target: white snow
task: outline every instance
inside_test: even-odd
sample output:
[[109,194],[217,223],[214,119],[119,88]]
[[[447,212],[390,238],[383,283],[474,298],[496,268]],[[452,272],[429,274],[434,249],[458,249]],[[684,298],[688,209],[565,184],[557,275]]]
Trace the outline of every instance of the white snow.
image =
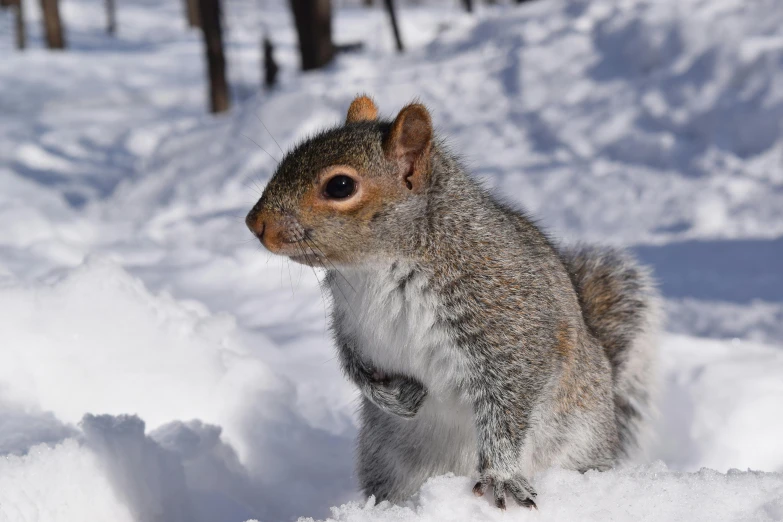
[[[0,374],[5,400],[24,406],[56,412],[58,418],[67,423],[77,423],[86,412],[125,413],[140,414],[154,428],[172,419],[198,418],[223,425],[233,425],[232,410],[241,409],[240,403],[265,390],[276,386],[275,377],[263,363],[248,352],[238,338],[233,319],[227,315],[211,316],[197,303],[180,303],[166,295],[154,296],[119,267],[107,261],[90,260],[51,285],[5,287],[0,292],[0,312],[7,323],[3,329],[4,350],[0,354]],[[258,335],[253,340],[254,348],[262,351],[271,349],[268,341]]]
[[[274,521],[310,517],[339,520],[670,520],[674,521],[783,520],[783,6],[776,0],[541,0],[518,6],[481,7],[476,16],[463,15],[456,4],[432,1],[403,7],[399,17],[409,51],[396,57],[384,12],[339,2],[334,29],[338,42],[365,40],[365,52],[343,55],[327,70],[301,75],[285,1],[225,0],[229,73],[238,107],[223,117],[206,116],[199,34],[185,28],[181,1],[133,0],[118,2],[118,37],[104,35],[102,7],[88,0],[62,2],[71,50],[54,54],[41,49],[38,2],[26,1],[31,48],[21,55],[12,50],[11,18],[0,10],[0,447],[0,521]],[[417,96],[431,108],[437,127],[471,167],[499,195],[530,210],[555,237],[625,245],[655,268],[670,314],[661,349],[661,405],[645,456],[632,467],[586,475],[555,469],[532,478],[539,493],[537,513],[512,507],[504,514],[471,494],[469,477],[432,478],[406,506],[361,501],[353,472],[356,393],[338,372],[316,272],[267,255],[248,234],[242,220],[282,155],[265,126],[284,149],[321,127],[340,122],[353,95],[364,91],[373,95],[387,116]],[[257,92],[259,24],[278,42],[282,84],[273,92]]]
[[663,342],[661,360],[663,368],[661,411],[651,455],[663,460],[676,469],[691,470],[707,467],[722,471],[733,468],[783,472],[783,446],[781,442],[781,406],[783,399],[783,352],[779,347],[771,347],[738,340],[723,342],[672,335]]
[[724,520],[771,521],[783,517],[783,478],[780,474],[732,470],[726,475],[707,469],[694,473],[671,472],[660,464],[648,467],[609,471],[605,473],[591,472],[582,475],[575,471],[551,470],[541,475],[537,484],[540,499],[536,512],[515,505],[502,512],[486,499],[474,497],[471,492],[474,482],[464,477],[438,477],[428,481],[415,499],[403,506],[394,506],[386,502],[375,505],[373,501],[351,503],[333,509],[329,522],[401,522],[405,521],[448,522],[528,520],[545,521],[593,521],[642,522],[646,521],[693,522]]
[[129,509],[119,498],[101,471],[99,461],[95,454],[71,438],[53,447],[42,444],[31,447],[26,456],[8,456],[0,461],[0,520],[6,521],[109,520],[119,522],[134,522]]

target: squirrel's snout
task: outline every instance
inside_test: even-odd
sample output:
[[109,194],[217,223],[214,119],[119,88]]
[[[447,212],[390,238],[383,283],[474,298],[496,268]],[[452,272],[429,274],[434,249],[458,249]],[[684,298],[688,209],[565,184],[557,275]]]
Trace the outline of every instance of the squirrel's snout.
[[255,235],[268,250],[275,253],[285,254],[279,251],[287,241],[285,239],[285,228],[276,217],[265,211],[260,212],[253,210],[248,215],[246,219],[246,223],[251,232]]

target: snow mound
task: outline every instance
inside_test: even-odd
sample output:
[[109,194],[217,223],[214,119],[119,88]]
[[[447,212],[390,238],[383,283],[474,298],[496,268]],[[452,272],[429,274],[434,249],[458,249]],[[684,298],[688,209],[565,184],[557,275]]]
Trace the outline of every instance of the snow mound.
[[196,421],[186,423],[174,422],[146,435],[144,421],[134,416],[86,415],[81,424],[86,444],[100,459],[102,473],[116,492],[122,503],[128,506],[135,521],[168,522],[207,522],[217,520],[239,520],[263,511],[256,498],[252,495],[254,488],[249,476],[230,447],[220,440],[221,428]]
[[[52,284],[0,287],[0,313],[4,318],[4,327],[0,333],[0,379],[4,401],[52,412],[62,421],[76,423],[87,412],[140,414],[153,428],[173,419],[199,418],[205,421],[232,426],[233,409],[255,393],[278,386],[278,378],[246,350],[231,316],[208,314],[202,305],[179,302],[164,294],[155,296],[118,266],[106,260],[91,260]],[[254,340],[260,350],[269,349],[270,343],[257,335]]]
[[725,471],[731,468],[756,469],[783,472],[783,419],[780,414],[783,395],[783,349],[737,340],[726,342],[667,334],[661,347],[662,382],[661,413],[657,424],[657,440],[650,454],[682,470],[694,471],[702,467]]
[[[666,521],[671,522],[760,521],[783,521],[783,474],[732,470],[727,475],[706,469],[692,474],[667,471],[661,463],[647,467],[581,474],[577,472],[554,469],[542,474],[536,482],[538,510],[530,511],[515,505],[509,506],[507,512],[500,511],[486,498],[475,498],[470,491],[475,482],[463,477],[444,476],[431,479],[424,485],[416,498],[402,507],[383,502],[376,505],[372,499],[365,503],[351,503],[332,509],[331,522],[461,522],[527,520],[562,522],[571,520],[603,522],[609,520],[620,522]],[[312,517],[299,522],[313,522]]]
[[43,445],[32,447],[26,456],[0,456],[0,519],[4,522],[71,522],[97,520],[117,522],[136,522],[127,507],[117,497],[107,480],[96,455],[72,438],[54,447]]
[[[303,495],[324,509],[335,500],[353,498],[351,446],[354,431],[326,431],[316,419],[302,415],[296,387],[278,372],[272,372],[264,359],[273,359],[278,348],[262,334],[241,329],[229,314],[212,315],[200,303],[176,300],[166,293],[153,294],[139,281],[109,259],[94,258],[74,269],[66,270],[32,286],[8,281],[0,286],[0,315],[4,317],[0,340],[0,453],[25,455],[38,443],[54,444],[77,437],[95,454],[119,500],[130,508],[134,520],[175,521],[241,520],[262,514],[274,521],[296,511]],[[23,468],[38,465],[29,457],[18,457],[18,473],[36,473]],[[323,471],[312,470],[313,462],[323,463]]]
[[85,415],[75,436],[52,447],[44,445],[34,446],[23,456],[5,456],[0,459],[0,519],[4,522],[33,522],[37,521],[80,522],[91,520],[108,520],[120,522],[213,522],[217,520],[240,520],[265,512],[249,476],[230,447],[220,440],[221,429],[197,421],[170,423],[150,434],[145,434],[145,423],[136,416]]

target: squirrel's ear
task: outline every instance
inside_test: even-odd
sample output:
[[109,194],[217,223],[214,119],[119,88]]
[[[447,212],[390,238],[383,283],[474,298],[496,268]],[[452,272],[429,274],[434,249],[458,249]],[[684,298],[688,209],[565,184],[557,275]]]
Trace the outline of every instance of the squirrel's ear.
[[385,154],[391,161],[396,161],[399,166],[403,180],[408,189],[419,191],[425,186],[429,168],[429,153],[431,149],[433,132],[430,114],[423,104],[410,104],[402,109],[393,123],[390,131],[383,143]]
[[346,123],[351,123],[361,121],[369,121],[376,120],[378,115],[378,110],[372,99],[365,95],[361,95],[354,99],[350,106],[347,114]]

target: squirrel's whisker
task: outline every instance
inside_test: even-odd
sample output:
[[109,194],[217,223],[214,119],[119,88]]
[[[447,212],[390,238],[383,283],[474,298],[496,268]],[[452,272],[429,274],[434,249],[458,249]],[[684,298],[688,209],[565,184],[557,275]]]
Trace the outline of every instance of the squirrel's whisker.
[[[308,265],[310,268],[319,284],[319,290],[323,306],[324,312],[324,321],[325,325],[328,325],[327,310],[327,306],[324,294],[324,286],[323,281],[319,277],[317,272],[314,266]],[[309,245],[303,242],[297,242],[297,246],[303,254],[303,255],[307,256],[308,254],[318,258],[318,257]]]
[[244,182],[243,181],[243,186],[246,188],[254,191],[260,196],[262,195],[262,191],[259,191],[257,185],[255,188],[250,186],[248,183]]
[[[338,274],[353,290],[353,287],[348,280],[331,262],[323,253],[323,252],[317,245],[312,238],[309,238],[306,232],[302,239],[310,246],[311,250],[316,249],[321,253],[316,255],[316,257],[323,262],[328,263],[333,271],[333,273]],[[344,292],[341,285],[337,284],[335,286],[338,290],[343,298],[344,301],[354,316],[357,317],[355,310],[351,307],[350,302]]]
[[344,275],[326,256],[323,251],[313,239],[305,232],[304,240],[309,241],[312,246],[310,247],[317,249],[320,253],[319,259],[329,264],[332,270],[339,274],[352,290],[355,294],[356,290],[350,282]]
[[282,148],[277,141],[273,135],[262,120],[258,115],[254,113],[254,114],[259,121],[267,132],[283,154],[284,154],[284,152]]
[[279,164],[279,160],[272,155],[265,149],[259,144],[256,141],[244,134],[241,135],[258,146],[258,148],[262,150],[263,151],[277,163]]

